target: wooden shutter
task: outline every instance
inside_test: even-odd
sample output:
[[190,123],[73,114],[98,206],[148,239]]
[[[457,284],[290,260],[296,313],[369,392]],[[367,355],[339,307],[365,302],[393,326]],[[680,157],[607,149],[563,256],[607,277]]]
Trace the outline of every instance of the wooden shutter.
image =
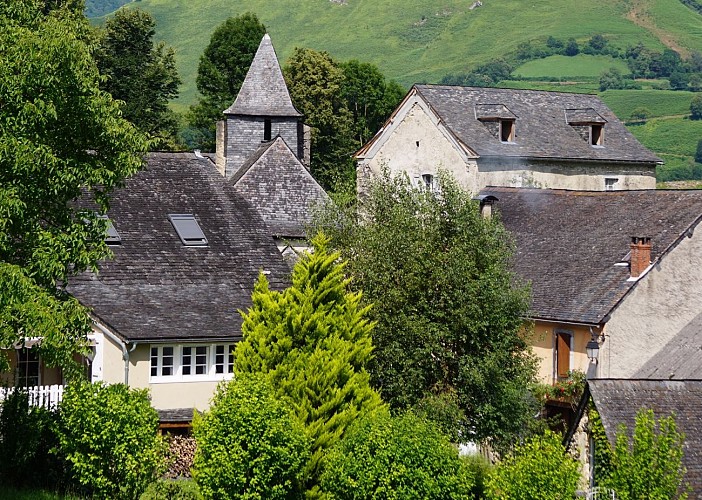
[[556,373],[558,378],[567,378],[570,367],[570,347],[571,335],[568,333],[557,333],[557,353],[556,357],[557,369]]

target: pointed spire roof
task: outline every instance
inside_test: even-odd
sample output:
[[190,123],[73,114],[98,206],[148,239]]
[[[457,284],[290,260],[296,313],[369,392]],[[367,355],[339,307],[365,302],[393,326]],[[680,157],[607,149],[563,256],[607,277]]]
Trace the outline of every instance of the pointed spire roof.
[[297,117],[303,116],[293,105],[274,49],[269,35],[265,33],[235,101],[223,114]]

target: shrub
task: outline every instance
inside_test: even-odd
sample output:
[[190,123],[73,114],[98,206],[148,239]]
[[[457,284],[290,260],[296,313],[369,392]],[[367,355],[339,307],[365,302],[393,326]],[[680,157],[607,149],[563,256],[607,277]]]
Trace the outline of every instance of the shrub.
[[353,426],[345,437],[326,456],[320,487],[335,499],[447,499],[470,498],[470,491],[473,481],[455,449],[433,424],[409,413],[393,418],[383,411],[368,415]]
[[60,407],[61,416],[58,431],[61,452],[66,456],[74,479],[96,497],[123,498],[135,498],[166,469],[163,455],[165,448],[161,439],[157,434],[158,426],[158,415],[150,404],[147,390],[130,389],[123,384],[107,385],[100,383],[80,383],[67,386]]
[[199,492],[196,483],[191,480],[159,480],[152,483],[142,495],[139,500],[202,500],[203,496]]
[[702,95],[697,95],[692,98],[690,106],[690,119],[697,120],[702,119]]
[[695,156],[695,161],[699,163],[702,163],[702,139],[700,139],[697,144]]
[[57,439],[53,426],[56,416],[55,412],[40,407],[30,406],[27,393],[19,390],[13,390],[0,405],[0,482],[18,487],[57,486],[63,479],[63,463],[56,456],[49,453],[52,447],[57,446]]
[[497,464],[488,482],[487,498],[492,499],[527,500],[562,500],[574,498],[579,478],[579,464],[568,456],[557,434],[547,431],[544,435],[529,438],[523,445],[518,447],[501,462]]
[[308,443],[302,427],[292,415],[290,410],[274,395],[271,387],[260,379],[249,376],[242,376],[229,383],[218,388],[209,411],[201,417],[196,416],[193,422],[193,429],[197,444],[193,474],[202,494],[207,498],[276,499],[289,499],[301,495],[303,481],[302,472],[309,456]]
[[631,121],[638,122],[645,122],[652,115],[649,109],[645,107],[636,107],[631,113],[630,117]]
[[657,424],[652,410],[640,410],[636,417],[634,433],[631,442],[626,427],[621,426],[618,431],[615,447],[611,455],[610,474],[597,483],[605,487],[614,489],[619,500],[635,500],[639,499],[662,500],[683,500],[687,498],[687,486],[683,481],[685,470],[682,463],[684,436],[678,431],[673,417],[661,418]]

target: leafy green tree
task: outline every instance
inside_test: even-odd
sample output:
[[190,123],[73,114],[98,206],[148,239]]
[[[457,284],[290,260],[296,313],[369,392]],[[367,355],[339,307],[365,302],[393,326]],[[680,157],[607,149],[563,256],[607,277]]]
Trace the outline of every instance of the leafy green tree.
[[578,462],[567,454],[561,442],[561,436],[548,431],[544,435],[532,437],[497,464],[488,483],[488,499],[503,500],[568,500],[574,498],[580,475]]
[[570,57],[577,55],[580,51],[577,41],[573,38],[569,38],[566,44],[565,49],[565,55],[568,56],[572,56]]
[[649,109],[645,107],[637,107],[631,112],[630,119],[636,122],[645,122],[652,115]]
[[147,389],[131,389],[123,384],[106,385],[102,383],[91,384],[85,382],[68,385],[59,407],[61,416],[58,427],[59,449],[69,462],[71,471],[76,481],[94,495],[101,498],[136,498],[165,471],[165,446],[158,433],[158,414],[151,406]]
[[600,76],[599,83],[599,87],[600,91],[604,91],[610,89],[621,89],[625,88],[624,80],[622,75],[620,71],[616,68],[611,68],[604,71]]
[[120,106],[124,117],[135,125],[140,130],[154,137],[155,141],[152,147],[156,149],[176,149],[178,123],[173,112],[168,106],[169,101],[177,96],[180,83],[175,63],[175,54],[173,49],[162,42],[154,46],[155,21],[149,13],[138,9],[119,9],[115,15],[107,20],[104,27],[100,32],[100,41],[95,56],[100,72],[107,77],[100,87],[124,103]]
[[690,118],[693,120],[698,120],[702,119],[702,95],[696,95],[691,99],[690,110]]
[[468,470],[459,458],[457,450],[433,424],[416,416],[410,412],[393,418],[386,412],[377,412],[362,419],[353,426],[346,435],[327,455],[321,481],[322,489],[333,498],[343,500],[407,499],[430,500],[469,499],[473,482]]
[[354,136],[357,141],[355,145],[359,148],[369,140],[380,128],[404,96],[406,92],[400,85],[393,81],[387,81],[376,65],[353,60],[341,64],[343,79],[341,86],[341,94],[353,116],[353,122]]
[[[14,2],[0,2],[0,116],[0,327],[0,348],[10,348],[31,336],[45,338],[38,348],[47,364],[70,366],[72,352],[80,349],[90,324],[87,314],[62,291],[70,277],[96,265],[109,252],[104,242],[105,222],[99,219],[93,209],[82,208],[91,205],[99,212],[107,211],[109,194],[126,177],[141,168],[147,143],[143,136],[121,116],[118,104],[106,93],[99,89],[100,76],[91,54],[92,29],[77,8],[82,8],[82,2],[57,2],[64,5],[52,11],[50,7],[56,3],[23,0]],[[85,203],[73,203],[80,197]],[[4,353],[0,358],[8,365]]]
[[702,139],[700,139],[697,144],[696,152],[695,157],[695,161],[698,163],[702,163]]
[[344,71],[336,61],[327,53],[304,48],[296,48],[283,69],[284,76],[293,102],[298,110],[305,115],[305,123],[311,127],[311,173],[324,188],[336,191],[345,191],[352,190],[355,182],[355,170],[351,157],[358,143],[353,140],[354,131],[353,116],[347,106],[342,94],[342,88],[344,84]]
[[202,96],[196,105],[191,108],[190,124],[201,133],[197,141],[199,146],[207,150],[214,150],[216,123],[223,118],[222,112],[229,107],[236,98],[262,38],[267,30],[254,13],[245,13],[239,16],[229,18],[214,31],[209,43],[200,59],[196,81],[197,88]]
[[688,485],[683,481],[686,470],[682,464],[684,437],[678,430],[673,416],[662,418],[656,421],[652,410],[640,410],[636,416],[634,432],[631,441],[625,425],[619,428],[614,449],[611,455],[611,467],[609,475],[602,478],[596,478],[597,484],[615,490],[618,499],[624,500],[645,499],[657,500],[684,499],[688,498]]
[[535,364],[529,350],[523,321],[530,304],[528,287],[517,284],[509,265],[514,245],[496,216],[488,220],[480,216],[477,204],[446,175],[439,176],[440,195],[412,188],[405,177],[390,178],[387,172],[371,182],[362,198],[361,207],[338,212],[332,207],[318,222],[332,237],[332,243],[348,262],[347,273],[355,290],[363,290],[364,304],[374,304],[368,314],[377,322],[373,337],[375,349],[370,368],[373,383],[393,408],[411,408],[429,399],[429,407],[443,407],[440,413],[456,420],[442,423],[444,429],[451,429],[453,439],[508,441],[521,432],[532,419],[535,403],[527,389],[534,380]]
[[284,402],[276,398],[271,386],[260,378],[248,375],[238,377],[227,384],[218,387],[209,410],[201,417],[196,415],[192,425],[197,444],[193,473],[194,478],[205,498],[228,498],[247,499],[259,498],[286,499],[302,496],[302,472],[309,456],[308,443],[303,429]]
[[320,234],[313,239],[314,253],[302,255],[294,267],[291,286],[282,292],[270,291],[264,274],[260,276],[252,295],[253,305],[244,316],[242,331],[244,338],[237,346],[235,353],[235,377],[251,374],[262,374],[270,381],[276,392],[276,396],[290,404],[296,416],[303,425],[311,443],[311,457],[305,471],[310,491],[315,491],[320,470],[320,462],[325,452],[339,440],[353,421],[367,412],[382,406],[381,397],[369,386],[369,376],[365,368],[371,356],[372,347],[370,335],[373,325],[367,318],[368,308],[360,305],[360,293],[347,292],[348,281],[343,277],[343,264],[339,264],[339,254],[327,252],[328,239]]

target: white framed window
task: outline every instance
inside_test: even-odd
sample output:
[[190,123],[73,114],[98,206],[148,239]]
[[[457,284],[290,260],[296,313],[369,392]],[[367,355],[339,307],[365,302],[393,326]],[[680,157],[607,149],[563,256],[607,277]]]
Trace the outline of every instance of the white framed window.
[[231,378],[233,373],[234,351],[234,344],[175,344],[173,345],[156,345],[151,347],[150,381],[155,383],[164,382],[215,381]]
[[31,387],[40,385],[40,359],[36,350],[25,347],[17,350],[17,386],[22,387]]

